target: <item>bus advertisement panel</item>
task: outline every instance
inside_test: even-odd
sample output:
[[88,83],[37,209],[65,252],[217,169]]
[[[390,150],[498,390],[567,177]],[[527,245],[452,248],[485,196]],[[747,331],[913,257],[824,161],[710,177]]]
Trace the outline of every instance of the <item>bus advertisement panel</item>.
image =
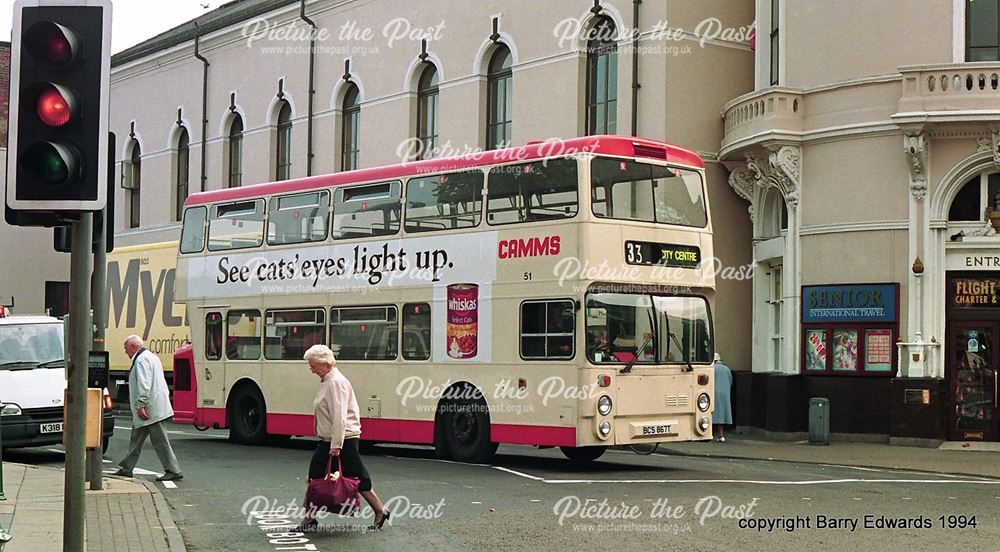
[[[106,329],[106,348],[113,351],[130,335],[135,334],[143,339],[146,347],[161,359],[168,381],[172,378],[173,353],[188,341],[190,336],[183,303],[174,303],[174,284],[178,242],[165,242],[146,245],[117,248],[107,256],[107,281],[108,317]],[[110,374],[112,387],[126,383],[131,361],[122,354],[111,354]]]

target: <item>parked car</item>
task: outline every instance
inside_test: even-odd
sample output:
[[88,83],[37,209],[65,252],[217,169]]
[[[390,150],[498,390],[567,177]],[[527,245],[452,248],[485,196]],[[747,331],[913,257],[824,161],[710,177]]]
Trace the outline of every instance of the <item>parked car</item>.
[[[5,316],[0,311],[0,424],[3,448],[33,447],[63,443],[64,415],[63,400],[66,387],[63,322],[57,318],[46,316]],[[114,419],[110,394],[105,387],[103,395],[103,423],[102,444],[105,452],[114,429]]]

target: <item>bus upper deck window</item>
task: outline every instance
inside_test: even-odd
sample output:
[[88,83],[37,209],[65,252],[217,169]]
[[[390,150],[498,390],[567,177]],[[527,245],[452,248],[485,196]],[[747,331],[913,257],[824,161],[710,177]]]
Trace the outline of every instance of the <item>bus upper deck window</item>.
[[184,211],[180,249],[181,253],[195,253],[203,250],[205,243],[205,228],[207,220],[207,208],[203,206],[189,208]]

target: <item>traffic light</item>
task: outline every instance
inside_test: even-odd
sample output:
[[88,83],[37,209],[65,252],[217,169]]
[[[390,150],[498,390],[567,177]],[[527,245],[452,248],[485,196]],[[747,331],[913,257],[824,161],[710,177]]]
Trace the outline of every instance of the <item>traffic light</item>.
[[18,0],[14,5],[11,57],[10,102],[6,197],[8,219],[23,225],[41,225],[51,220],[44,215],[70,215],[74,212],[101,210],[107,201],[107,178],[111,0]]

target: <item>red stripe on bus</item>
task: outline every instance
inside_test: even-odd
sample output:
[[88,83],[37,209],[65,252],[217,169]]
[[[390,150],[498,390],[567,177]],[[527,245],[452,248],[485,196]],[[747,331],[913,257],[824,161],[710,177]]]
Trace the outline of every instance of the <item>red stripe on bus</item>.
[[491,440],[495,442],[514,444],[550,446],[576,446],[576,427],[515,425],[502,424],[491,424]]
[[186,206],[223,202],[274,194],[289,193],[363,182],[396,179],[423,174],[431,174],[506,163],[526,162],[538,159],[560,157],[572,152],[586,152],[632,158],[637,157],[637,145],[640,152],[647,148],[664,149],[667,163],[698,169],[704,168],[704,163],[698,154],[686,149],[661,142],[631,137],[602,135],[533,143],[513,148],[486,151],[458,157],[435,159],[309,177],[191,194],[185,202]]
[[[376,441],[423,444],[432,444],[434,436],[434,422],[429,420],[410,420],[375,418],[361,418],[363,439]],[[575,427],[551,426],[538,426],[503,424],[491,424],[491,440],[495,442],[514,444],[552,446],[576,446],[576,431]],[[306,436],[313,436],[313,415],[268,413],[267,418],[267,432],[272,434]],[[194,419],[198,425],[225,427],[225,408],[198,408]],[[187,423],[176,419],[175,423]]]

